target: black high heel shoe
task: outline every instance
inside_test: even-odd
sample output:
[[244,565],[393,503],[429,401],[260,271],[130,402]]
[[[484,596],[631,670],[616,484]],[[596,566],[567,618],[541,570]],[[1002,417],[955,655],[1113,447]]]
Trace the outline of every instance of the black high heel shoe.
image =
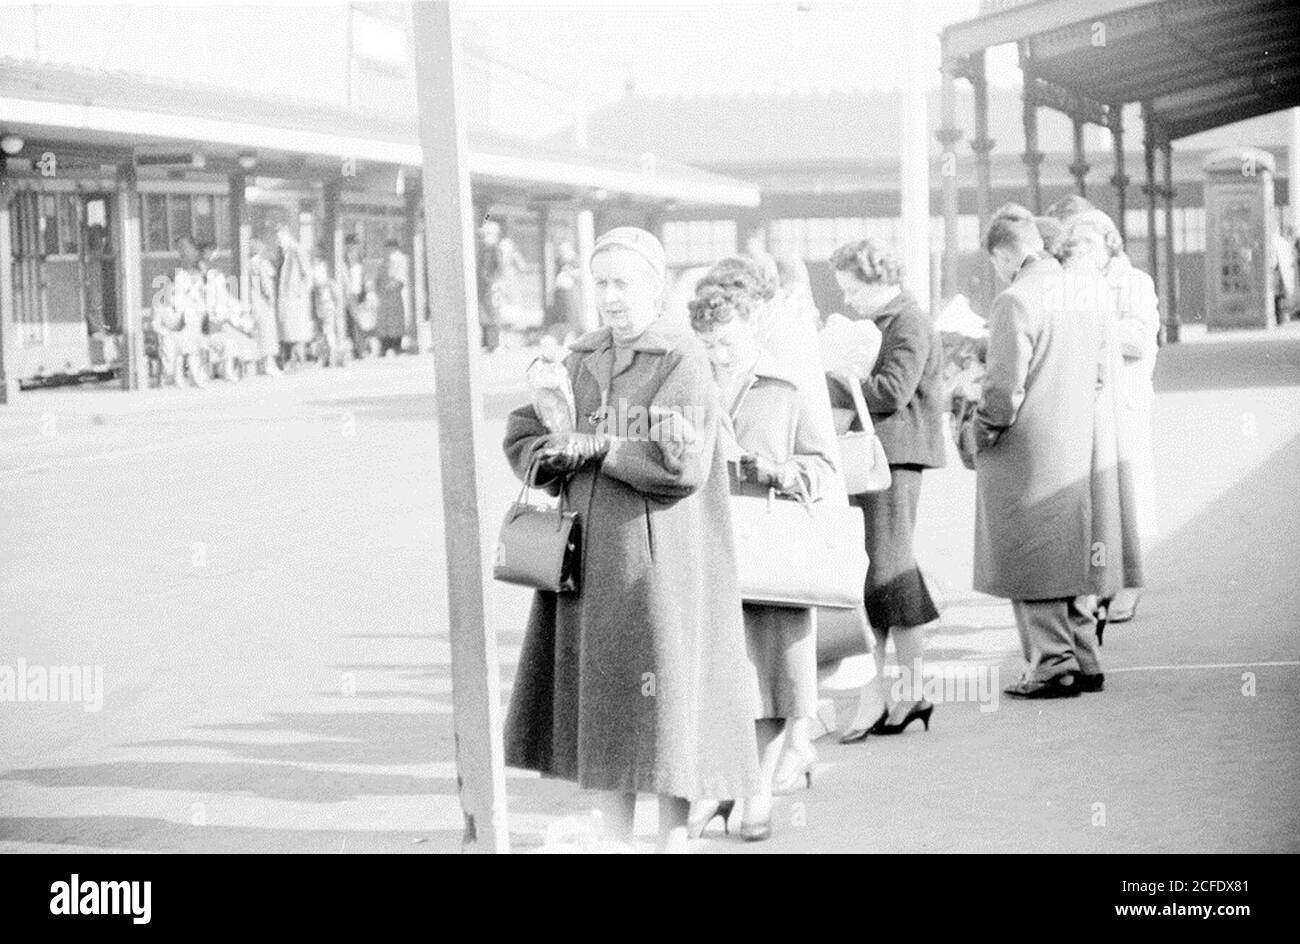
[[883,727],[888,723],[889,711],[887,707],[876,722],[867,728],[852,729],[841,736],[838,743],[843,744],[851,744],[863,741],[870,735],[883,733]]
[[921,720],[927,732],[934,705],[923,699],[914,704],[901,721],[896,724],[890,724],[886,722],[878,733],[884,735],[893,735],[902,733],[913,720]]
[[687,837],[693,839],[700,838],[707,827],[714,819],[721,816],[724,827],[724,833],[729,834],[729,818],[735,806],[735,799],[717,801],[712,810],[707,811],[707,816],[702,816],[687,822]]

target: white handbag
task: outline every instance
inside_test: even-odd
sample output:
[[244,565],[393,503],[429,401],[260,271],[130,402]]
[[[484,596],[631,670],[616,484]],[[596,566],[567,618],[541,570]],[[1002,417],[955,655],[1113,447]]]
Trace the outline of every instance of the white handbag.
[[[851,495],[887,490],[892,484],[892,476],[883,447],[875,433],[859,382],[848,374],[830,373],[830,377],[848,389],[854,404],[854,410],[836,409],[832,411],[838,437],[846,491]],[[859,419],[861,430],[851,429],[854,418]]]
[[865,546],[863,514],[858,507],[777,497],[775,490],[769,490],[767,496],[731,495],[734,544],[741,596],[744,602],[776,606],[846,608],[861,607],[868,561]]

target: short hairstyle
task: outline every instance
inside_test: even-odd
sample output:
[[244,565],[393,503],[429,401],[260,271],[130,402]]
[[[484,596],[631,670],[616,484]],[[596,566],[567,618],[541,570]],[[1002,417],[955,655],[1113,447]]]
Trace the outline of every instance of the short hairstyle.
[[1066,222],[1060,246],[1062,258],[1076,255],[1090,236],[1095,236],[1101,240],[1109,258],[1113,258],[1123,252],[1123,244],[1117,228],[1112,219],[1101,210],[1094,209],[1079,214]]
[[847,272],[867,284],[901,285],[903,274],[903,266],[894,247],[883,241],[871,237],[842,245],[832,255],[830,261],[833,270]]
[[401,249],[401,242],[395,238],[389,238],[385,240],[384,247],[390,249]]
[[737,318],[748,321],[761,305],[775,296],[775,286],[767,274],[750,259],[739,257],[727,257],[715,264],[697,283],[694,298],[687,303],[692,327],[699,332],[706,332],[719,325],[728,323]]
[[1079,195],[1069,195],[1053,203],[1046,212],[1047,216],[1062,222],[1068,222],[1071,218],[1096,209],[1095,205],[1085,198]]
[[1042,238],[1045,250],[1054,256],[1060,257],[1061,246],[1065,236],[1066,229],[1062,222],[1052,217],[1046,216],[1039,216],[1034,219],[1035,224]]
[[196,250],[201,254],[212,253],[216,248],[213,242],[209,241],[204,241],[196,243]]
[[1002,247],[1013,247],[1023,251],[1038,252],[1045,247],[1034,216],[1023,206],[1016,204],[1007,204],[997,210],[985,231],[983,241],[985,252],[991,255],[995,249]]
[[197,246],[194,239],[188,235],[179,235],[174,241],[173,245],[176,250],[180,249],[182,245],[188,243],[189,245],[197,250]]

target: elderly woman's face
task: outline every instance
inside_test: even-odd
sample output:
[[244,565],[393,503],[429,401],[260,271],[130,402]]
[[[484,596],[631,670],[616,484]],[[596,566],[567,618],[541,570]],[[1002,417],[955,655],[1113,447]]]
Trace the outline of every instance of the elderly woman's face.
[[638,336],[658,317],[663,285],[648,263],[637,253],[621,248],[612,248],[598,253],[590,262],[598,310],[603,324],[610,327],[616,339],[629,340]]

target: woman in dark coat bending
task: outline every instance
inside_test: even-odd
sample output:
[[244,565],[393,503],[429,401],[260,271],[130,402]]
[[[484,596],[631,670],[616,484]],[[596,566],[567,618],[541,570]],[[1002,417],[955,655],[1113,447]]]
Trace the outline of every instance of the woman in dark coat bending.
[[[900,733],[912,720],[921,720],[927,729],[933,706],[922,697],[923,627],[940,616],[913,557],[913,538],[923,469],[943,467],[945,460],[941,390],[941,346],[930,317],[901,285],[901,265],[893,248],[879,240],[867,239],[839,247],[831,261],[837,281],[856,317],[872,319],[883,335],[877,361],[860,387],[891,469],[892,485],[885,491],[851,496],[851,502],[863,508],[869,564],[864,601],[875,639],[876,678],[863,687],[855,722],[841,740],[848,744],[872,734]],[[886,641],[892,633],[902,676],[901,698],[893,705],[883,677]],[[852,408],[850,393],[833,381],[831,389],[834,406]]]

